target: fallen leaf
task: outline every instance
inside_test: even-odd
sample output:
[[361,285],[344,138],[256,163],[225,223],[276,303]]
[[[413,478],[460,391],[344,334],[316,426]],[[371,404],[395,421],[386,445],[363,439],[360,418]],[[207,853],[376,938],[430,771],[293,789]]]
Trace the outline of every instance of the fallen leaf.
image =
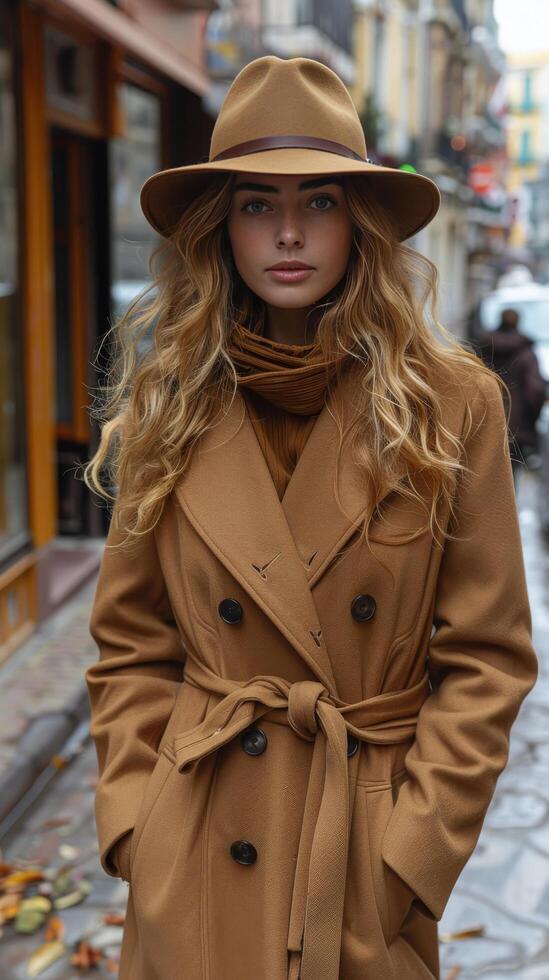
[[0,896],[0,913],[6,913],[6,910],[14,908],[19,906],[20,902],[17,894],[10,893]]
[[44,938],[48,941],[65,938],[66,926],[62,919],[56,915],[51,915],[48,920],[46,925],[45,936]]
[[23,899],[20,906],[23,909],[28,909],[47,912],[51,911],[52,903],[48,897],[40,895],[36,895]]
[[54,900],[54,905],[56,909],[64,909],[80,903],[84,900],[91,891],[92,887],[90,883],[82,879],[77,889],[65,895],[60,896]]
[[119,925],[123,926],[125,921],[125,917],[122,913],[113,912],[111,913],[105,913],[102,920],[105,924],[112,925]]
[[16,932],[23,933],[31,933],[36,931],[41,927],[52,908],[51,900],[43,896],[35,896],[22,900],[13,923],[13,927]]
[[23,869],[15,870],[0,879],[0,889],[5,891],[14,886],[25,885],[31,882],[44,880],[44,874],[42,869],[35,868],[26,870]]
[[454,980],[458,977],[461,972],[461,967],[458,965],[454,965],[451,969],[446,978],[446,980]]
[[14,918],[17,914],[19,907],[19,903],[15,904],[7,905],[0,909],[0,925]]
[[105,955],[111,954],[120,947],[122,937],[120,927],[116,925],[101,925],[93,930],[93,934],[87,933],[85,937],[92,943],[96,949],[101,949]]
[[87,941],[83,940],[78,943],[77,951],[72,954],[69,964],[85,969],[94,966],[99,963],[103,955],[102,951],[92,947]]
[[52,883],[52,891],[56,897],[64,894],[73,889],[75,882],[71,870],[67,870],[63,869],[56,875]]
[[50,828],[55,828],[63,826],[72,821],[73,818],[69,816],[64,816],[60,815],[62,816],[53,817],[46,819],[42,822],[41,827],[45,829]]
[[27,963],[27,976],[33,977],[42,972],[64,955],[66,951],[66,947],[63,942],[56,940],[51,942],[46,942],[33,952]]
[[439,941],[442,943],[447,943],[464,940],[471,938],[475,938],[484,935],[485,925],[471,926],[469,928],[448,933],[443,933],[439,934]]

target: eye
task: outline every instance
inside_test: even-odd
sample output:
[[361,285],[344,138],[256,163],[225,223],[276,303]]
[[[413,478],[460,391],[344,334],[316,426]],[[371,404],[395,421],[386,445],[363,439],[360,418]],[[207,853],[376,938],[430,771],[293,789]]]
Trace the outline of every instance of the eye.
[[262,206],[264,202],[262,202],[258,200],[253,200],[248,202],[240,209],[243,211],[249,213],[253,213],[258,214],[263,212],[256,211],[252,212],[248,212],[247,209],[252,206],[250,205],[258,204]]
[[[316,197],[312,201],[317,201],[322,200],[331,202],[335,206],[337,202],[329,195],[325,194]],[[328,210],[331,208],[316,208],[314,209],[321,210]]]
[[[252,211],[248,209],[255,205],[262,207],[266,206],[264,202],[256,199],[247,202],[242,206],[241,211],[250,214],[260,214],[264,212],[257,210]],[[337,206],[337,201],[331,196],[327,194],[322,194],[313,198],[311,204],[320,201],[328,201],[333,206]],[[317,207],[313,210],[330,210],[330,207]]]

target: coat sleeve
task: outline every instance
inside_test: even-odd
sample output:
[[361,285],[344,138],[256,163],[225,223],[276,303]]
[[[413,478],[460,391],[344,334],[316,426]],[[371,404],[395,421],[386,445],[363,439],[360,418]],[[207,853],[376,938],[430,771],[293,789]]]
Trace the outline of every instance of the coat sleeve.
[[508,761],[510,731],[522,702],[537,678],[538,663],[531,639],[531,618],[503,401],[495,378],[480,378],[478,390],[472,402],[474,424],[465,446],[465,463],[474,471],[461,482],[457,498],[458,536],[464,540],[446,541],[437,583],[428,665],[433,680],[431,693],[420,710],[415,739],[405,758],[409,777],[401,788],[382,840],[382,859],[406,881],[426,907],[423,911],[439,921],[459,874],[474,850],[498,777]]
[[[132,550],[104,548],[88,629],[99,648],[99,659],[88,668],[85,675],[91,712],[90,732],[95,744],[99,773],[95,797],[95,815],[101,864],[107,874],[115,877],[120,874],[110,849],[125,833],[133,828],[147,781],[158,758],[159,744],[171,714],[182,678],[185,654],[180,634],[173,616],[158,557],[153,530],[132,544]],[[106,545],[116,544],[124,537],[111,520]]]

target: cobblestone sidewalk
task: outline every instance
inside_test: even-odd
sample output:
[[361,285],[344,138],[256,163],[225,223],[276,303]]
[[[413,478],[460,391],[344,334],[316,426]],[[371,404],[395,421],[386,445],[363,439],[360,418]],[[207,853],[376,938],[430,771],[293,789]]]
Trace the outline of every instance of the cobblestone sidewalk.
[[11,657],[0,669],[0,821],[4,818],[81,720],[89,715],[89,704],[84,679],[84,671],[97,657],[97,648],[89,633],[88,624],[96,580],[95,574],[62,608],[47,620]]
[[452,943],[441,942],[441,976],[447,976],[453,966],[459,967],[458,980],[549,980],[549,549],[540,532],[536,505],[537,483],[533,474],[524,474],[518,489],[519,512],[533,622],[533,641],[540,663],[538,682],[524,701],[512,732],[509,762],[500,777],[475,851],[459,879],[439,925],[439,936],[480,925],[484,926],[484,935]]

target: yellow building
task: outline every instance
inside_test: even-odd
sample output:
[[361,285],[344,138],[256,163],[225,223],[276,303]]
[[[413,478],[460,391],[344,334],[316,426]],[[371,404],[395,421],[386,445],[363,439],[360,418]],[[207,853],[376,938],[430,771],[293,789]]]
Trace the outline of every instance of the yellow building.
[[517,197],[517,214],[511,233],[510,244],[517,247],[525,245],[528,239],[528,198],[523,189],[524,182],[535,180],[540,176],[540,166],[549,159],[548,111],[549,95],[549,48],[543,51],[528,53],[509,53],[508,58],[508,72],[506,81],[508,108],[508,152],[510,163],[508,178],[508,190]]
[[465,80],[467,24],[464,6],[442,0],[435,7],[421,0],[364,0],[355,11],[355,44],[356,78],[351,92],[365,128],[368,150],[377,162],[394,167],[410,164],[436,181],[442,193],[442,207],[434,222],[415,236],[409,243],[431,259],[439,268],[441,300],[440,315],[444,324],[459,334],[464,313],[466,273],[466,206],[463,193],[466,177],[465,163],[455,136],[461,134]]
[[[417,3],[409,0],[398,0],[390,5],[381,0],[357,8],[355,24],[355,61],[356,69],[355,82],[350,91],[359,111],[363,107],[365,96],[372,92],[378,108],[386,123],[381,142],[384,153],[405,158],[410,150],[410,140],[417,140],[420,123],[418,59],[420,55],[420,35]],[[367,141],[370,134],[366,132]]]

